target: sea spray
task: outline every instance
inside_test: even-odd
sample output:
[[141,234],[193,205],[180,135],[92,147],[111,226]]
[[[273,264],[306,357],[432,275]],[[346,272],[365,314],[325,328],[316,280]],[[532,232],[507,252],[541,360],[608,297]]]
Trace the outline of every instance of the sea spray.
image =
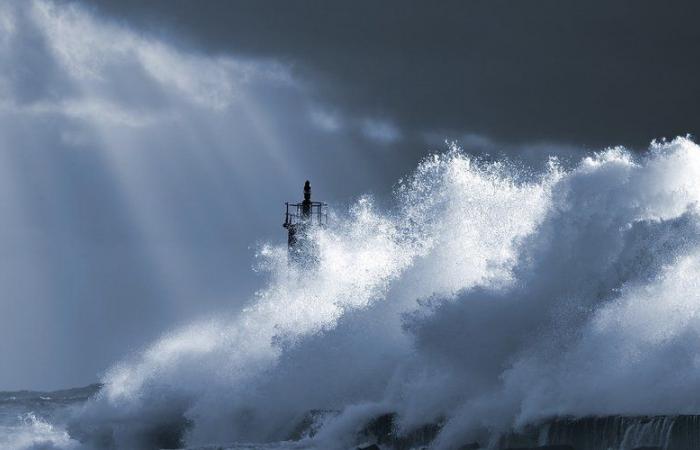
[[526,172],[505,161],[480,161],[456,149],[427,158],[412,176],[397,186],[397,206],[389,212],[378,212],[366,196],[346,214],[337,212],[332,228],[317,231],[321,263],[310,272],[301,273],[286,264],[284,248],[269,245],[261,249],[262,268],[269,271],[270,283],[240,315],[193,324],[162,338],[143,352],[114,367],[104,379],[105,389],[73,419],[73,428],[83,440],[126,448],[162,446],[161,435],[191,445],[239,441],[267,442],[286,438],[310,410],[336,410],[304,444],[319,448],[344,448],[355,443],[356,433],[375,416],[395,412],[397,432],[408,432],[429,422],[442,424],[434,446],[448,449],[488,435],[495,446],[501,433],[563,415],[697,413],[700,406],[692,395],[700,385],[700,301],[695,274],[700,270],[700,221],[696,207],[700,194],[700,149],[688,139],[680,138],[654,145],[641,157],[618,147],[592,155],[571,167],[562,167],[554,160],[538,173]]
[[[314,335],[332,327],[346,310],[366,307],[372,301],[382,297],[390,282],[411,260],[410,244],[398,243],[396,228],[390,220],[376,214],[369,199],[362,199],[352,210],[346,226],[336,228],[333,233],[319,231],[317,238],[321,244],[321,264],[312,274],[300,273],[282,261],[281,251],[264,249],[263,255],[274,260],[269,266],[277,268],[270,286],[258,294],[255,302],[236,317],[192,325],[164,337],[132,360],[115,366],[107,376],[104,390],[94,403],[89,405],[75,427],[84,430],[96,429],[119,447],[150,445],[156,437],[147,433],[151,423],[158,436],[164,427],[183,429],[190,423],[194,424],[193,435],[204,433],[203,439],[255,439],[278,437],[275,431],[285,427],[256,406],[264,392],[256,392],[256,388],[279,359],[283,351],[303,335]],[[276,409],[280,408],[284,400],[278,398]],[[132,427],[141,430],[135,438]],[[189,416],[202,418],[194,421]]]

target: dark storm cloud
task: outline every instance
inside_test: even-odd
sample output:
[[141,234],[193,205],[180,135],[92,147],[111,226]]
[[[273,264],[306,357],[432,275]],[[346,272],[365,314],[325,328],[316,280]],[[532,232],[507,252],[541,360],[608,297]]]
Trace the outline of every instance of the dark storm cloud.
[[425,2],[386,1],[334,2],[320,1],[178,1],[100,0],[88,3],[101,12],[149,32],[155,32],[208,51],[278,59],[292,63],[298,72],[314,80],[317,98],[352,115],[390,118],[405,132],[442,132],[446,137],[465,132],[486,135],[503,142],[556,141],[593,146],[619,144],[642,145],[657,137],[698,132],[700,115],[697,104],[700,92],[697,76],[700,63],[696,55],[700,37],[697,21],[700,5],[694,2],[574,2],[566,1],[504,2],[479,1]]

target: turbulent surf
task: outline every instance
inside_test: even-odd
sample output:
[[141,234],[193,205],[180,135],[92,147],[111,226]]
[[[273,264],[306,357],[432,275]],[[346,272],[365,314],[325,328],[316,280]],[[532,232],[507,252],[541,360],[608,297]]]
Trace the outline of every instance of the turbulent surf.
[[[478,159],[455,147],[425,159],[411,176],[396,183],[394,208],[380,211],[369,196],[360,198],[348,211],[334,211],[328,228],[317,230],[318,264],[304,270],[288,265],[285,246],[271,244],[260,247],[256,267],[270,278],[268,283],[239,315],[200,321],[172,332],[130,358],[115,364],[102,381],[103,389],[69,413],[65,435],[54,445],[81,448],[166,448],[249,443],[255,449],[278,444],[293,448],[345,449],[378,439],[371,425],[384,420],[395,438],[420,435],[432,448],[450,449],[477,442],[480,447],[498,447],[547,425],[547,432],[537,431],[540,446],[564,434],[561,422],[590,417],[630,417],[695,416],[700,410],[696,393],[700,387],[700,210],[700,147],[685,137],[654,144],[640,156],[620,147],[608,149],[574,162],[560,162],[553,156],[545,167],[524,167],[511,161]],[[658,422],[658,432],[638,433],[634,445],[669,445],[656,441],[671,425]],[[616,447],[632,449],[620,434]]]

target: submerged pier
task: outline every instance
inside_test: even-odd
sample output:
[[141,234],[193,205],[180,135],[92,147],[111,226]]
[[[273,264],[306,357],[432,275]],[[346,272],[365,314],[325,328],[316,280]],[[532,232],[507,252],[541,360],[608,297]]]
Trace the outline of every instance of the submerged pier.
[[574,450],[695,450],[700,449],[700,415],[658,415],[656,416],[609,416],[553,419],[538,426],[529,427],[523,431],[502,436],[497,448],[504,449],[550,447],[568,448]]
[[[478,438],[462,443],[454,448],[462,450],[700,450],[700,415],[671,415],[637,416],[609,415],[611,416],[568,417],[553,418],[536,425],[529,425],[520,430],[497,435],[492,434],[485,429]],[[397,433],[397,416],[393,414],[386,414],[368,421],[357,437],[358,449],[404,450],[429,449],[440,432],[443,424],[434,423]]]

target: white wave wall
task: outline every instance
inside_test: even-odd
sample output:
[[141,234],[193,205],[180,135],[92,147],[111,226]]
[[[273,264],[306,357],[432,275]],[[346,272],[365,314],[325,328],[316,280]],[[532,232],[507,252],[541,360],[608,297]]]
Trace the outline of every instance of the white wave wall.
[[308,446],[322,448],[348,448],[356,432],[370,417],[396,411],[402,431],[440,420],[445,424],[436,441],[437,448],[454,448],[475,438],[561,415],[700,413],[696,392],[700,386],[700,294],[697,289],[700,266],[700,147],[685,137],[653,145],[642,157],[618,147],[594,154],[567,168],[553,159],[543,171],[525,169],[505,161],[487,162],[472,158],[456,148],[426,159],[411,177],[398,183],[395,209],[378,212],[369,197],[360,199],[347,213],[336,212],[331,228],[318,232],[320,264],[306,273],[287,266],[284,246],[262,247],[259,268],[269,273],[270,282],[245,311],[234,317],[218,317],[172,332],[132,358],[114,366],[105,378],[103,392],[76,414],[72,431],[88,442],[127,448],[149,447],[153,434],[186,430],[187,445],[240,441],[264,442],[286,438],[309,409],[341,410],[339,416],[327,420]]

